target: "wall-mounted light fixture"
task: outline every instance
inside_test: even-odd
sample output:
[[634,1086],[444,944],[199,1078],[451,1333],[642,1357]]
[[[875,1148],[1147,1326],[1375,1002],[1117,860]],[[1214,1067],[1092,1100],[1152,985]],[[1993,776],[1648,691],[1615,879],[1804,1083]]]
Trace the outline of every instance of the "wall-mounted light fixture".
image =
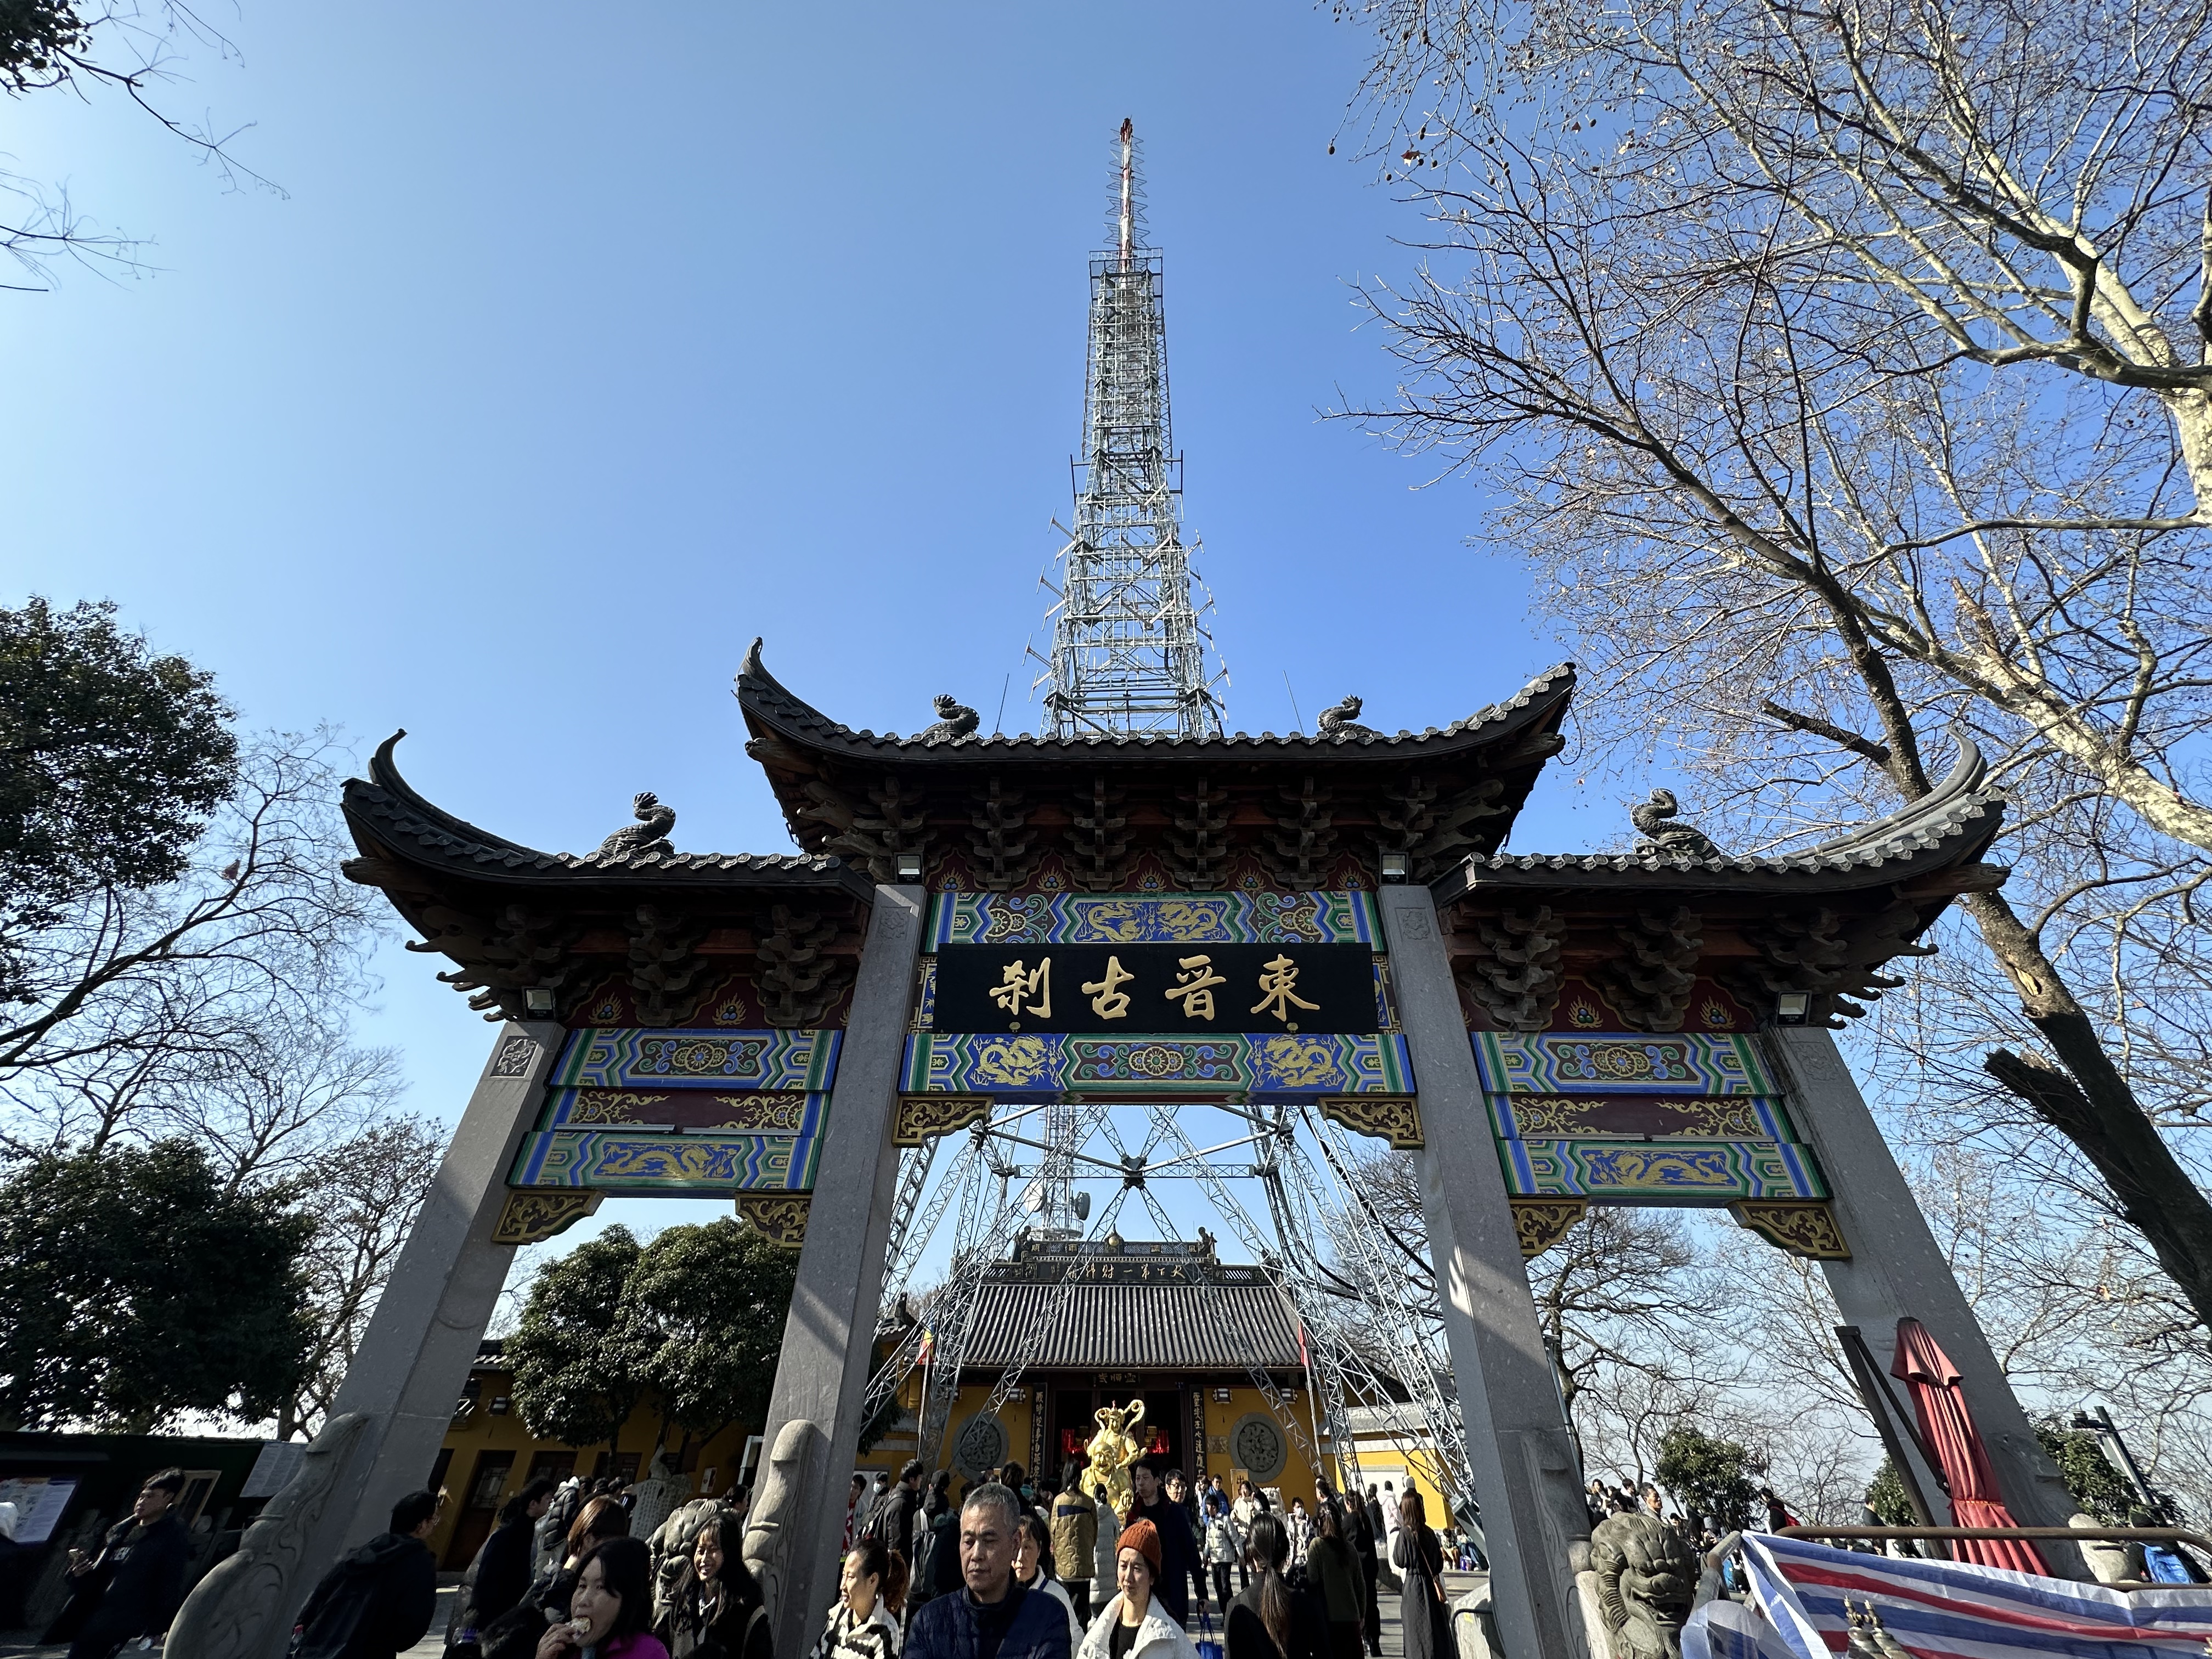
[[1787,1024],[1801,1024],[1806,1023],[1809,1012],[1809,994],[1802,992],[1786,992],[1777,994],[1776,1008],[1778,1023]]
[[1387,882],[1402,882],[1408,878],[1408,854],[1402,851],[1393,852],[1386,851],[1380,854],[1380,868],[1382,879]]
[[540,986],[526,988],[525,994],[526,1009],[532,1016],[551,1016],[555,1008],[555,994],[552,988]]
[[920,881],[922,872],[922,860],[921,854],[917,852],[902,852],[896,854],[896,868],[898,878],[902,882]]

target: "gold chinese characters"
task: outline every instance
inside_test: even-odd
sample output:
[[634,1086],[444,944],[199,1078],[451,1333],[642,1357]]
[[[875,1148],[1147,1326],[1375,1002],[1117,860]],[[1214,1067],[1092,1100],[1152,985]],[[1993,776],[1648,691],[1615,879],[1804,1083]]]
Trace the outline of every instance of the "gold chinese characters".
[[1104,975],[1101,981],[1084,983],[1081,988],[1083,993],[1092,997],[1092,1011],[1103,1019],[1120,1019],[1127,1017],[1130,1006],[1130,996],[1118,988],[1136,976],[1121,968],[1118,957],[1109,955]]
[[1279,955],[1266,964],[1259,982],[1262,1000],[1248,1011],[1255,1014],[1266,1009],[1293,1031],[1297,1029],[1297,1023],[1290,1018],[1288,1009],[1290,1005],[1313,1012],[1319,1006],[1299,998],[1294,994],[1299,969],[1286,956]]
[[1042,958],[1035,969],[1026,969],[1024,961],[1018,959],[1003,969],[1001,983],[988,993],[994,1003],[1018,1018],[1025,1010],[1039,1018],[1048,1018],[1051,1017],[1050,957]]

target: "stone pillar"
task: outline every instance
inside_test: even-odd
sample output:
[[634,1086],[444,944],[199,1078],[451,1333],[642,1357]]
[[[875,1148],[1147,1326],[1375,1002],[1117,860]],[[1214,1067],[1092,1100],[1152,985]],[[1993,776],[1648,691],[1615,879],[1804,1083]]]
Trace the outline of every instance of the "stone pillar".
[[777,1654],[805,1653],[837,1589],[847,1481],[856,1462],[861,1404],[874,1362],[874,1342],[899,1160],[890,1133],[927,900],[921,886],[878,884],[834,1083],[808,1219],[765,1426],[771,1465],[750,1516],[745,1557],[767,1565]]
[[[2063,1526],[2075,1507],[2055,1466],[2037,1444],[2027,1418],[1828,1030],[1797,1025],[1771,1031],[1768,1046],[1784,1067],[1791,1112],[1803,1136],[1814,1146],[1834,1195],[1833,1209],[1851,1257],[1821,1263],[1844,1322],[1858,1327],[1885,1377],[1895,1354],[1897,1320],[1907,1315],[1922,1322],[1960,1370],[1969,1411],[1984,1440],[2006,1506],[2023,1526]],[[2055,1570],[2087,1576],[2072,1546],[2038,1544]],[[1943,1524],[1939,1489],[1928,1492]],[[1909,1406],[1909,1395],[1899,1382],[1897,1394]]]
[[243,1540],[240,1555],[253,1554],[252,1571],[210,1577],[196,1587],[178,1621],[189,1640],[169,1644],[175,1659],[282,1659],[296,1613],[320,1577],[344,1551],[386,1529],[390,1509],[403,1494],[426,1483],[506,1278],[515,1248],[490,1240],[507,1194],[507,1176],[541,1105],[544,1085],[567,1034],[557,1024],[504,1024],[331,1410],[331,1423],[347,1430],[319,1476],[328,1495],[295,1493],[282,1536]]
[[1563,1421],[1557,1386],[1543,1342],[1473,1054],[1431,896],[1425,886],[1385,885],[1378,896],[1399,1012],[1411,1048],[1425,1145],[1421,1158],[1425,1214],[1492,1571],[1491,1587],[1497,1628],[1506,1659],[1556,1659],[1589,1652],[1576,1603],[1572,1547],[1587,1540],[1589,1526],[1572,1443]]

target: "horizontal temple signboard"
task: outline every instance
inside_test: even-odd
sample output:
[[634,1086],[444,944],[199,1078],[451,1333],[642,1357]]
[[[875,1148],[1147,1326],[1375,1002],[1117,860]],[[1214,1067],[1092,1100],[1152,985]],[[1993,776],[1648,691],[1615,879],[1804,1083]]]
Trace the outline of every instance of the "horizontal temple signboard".
[[941,946],[937,956],[932,1028],[945,1032],[1028,1031],[1109,1034],[1147,1032],[1373,1034],[1378,1028],[1373,951],[1364,945],[1267,944],[988,945]]

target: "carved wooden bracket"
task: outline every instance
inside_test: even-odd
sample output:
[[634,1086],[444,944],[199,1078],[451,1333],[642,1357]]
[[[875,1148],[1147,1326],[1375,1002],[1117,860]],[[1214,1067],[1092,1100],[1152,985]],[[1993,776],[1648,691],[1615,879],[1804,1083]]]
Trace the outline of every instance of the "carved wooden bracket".
[[1328,866],[1333,862],[1337,836],[1331,813],[1332,794],[1310,775],[1304,779],[1298,791],[1279,790],[1280,801],[1291,810],[1275,816],[1278,829],[1268,832],[1261,855],[1263,864],[1277,879],[1297,890],[1318,886],[1325,878]]
[[1209,789],[1207,778],[1201,775],[1188,793],[1177,792],[1173,798],[1181,809],[1170,814],[1174,832],[1164,837],[1171,876],[1188,891],[1213,891],[1224,878],[1224,868],[1231,852],[1226,833],[1230,816],[1225,808],[1229,797],[1226,790]]
[[1405,1150],[1420,1149],[1426,1145],[1417,1100],[1403,1097],[1351,1096],[1322,1097],[1318,1103],[1322,1116],[1356,1133],[1387,1140],[1392,1147]]
[[1125,792],[1109,787],[1103,775],[1094,778],[1090,791],[1072,812],[1073,826],[1067,833],[1072,850],[1070,873],[1079,886],[1089,890],[1111,890],[1119,885],[1127,861],[1127,817],[1120,811]]
[[862,812],[848,796],[820,779],[806,781],[804,788],[812,804],[798,811],[796,817],[829,825],[831,833],[820,838],[817,850],[847,855],[863,864],[874,881],[890,883],[899,879],[897,866],[901,854],[919,856],[925,851],[928,836],[920,791],[902,785],[896,776],[887,775],[866,792],[875,812]]
[[803,1243],[811,1207],[811,1194],[776,1192],[738,1193],[734,1204],[738,1216],[774,1243],[795,1249]]
[[641,1024],[665,1027],[681,1024],[696,1000],[708,964],[696,951],[707,929],[704,923],[688,917],[669,915],[651,904],[638,907],[629,927],[629,978]]
[[1027,884],[1036,866],[1042,850],[1031,850],[1035,836],[1028,827],[1028,815],[1021,793],[1006,789],[1000,776],[993,775],[986,792],[972,798],[971,822],[978,833],[969,838],[979,885],[989,890],[1010,890]]
[[758,956],[757,981],[765,1024],[778,1029],[808,1029],[818,1026],[854,974],[854,965],[827,954],[839,931],[836,921],[813,912],[776,903],[756,926]]
[[598,1212],[605,1195],[597,1190],[566,1188],[511,1188],[489,1239],[495,1244],[521,1245],[540,1243],[559,1235],[578,1221]]
[[1626,956],[1601,969],[1595,976],[1599,986],[1632,1030],[1666,1034],[1683,1030],[1683,1017],[1694,988],[1696,971],[1703,946],[1702,921],[1698,914],[1685,907],[1668,912],[1641,911],[1633,925],[1616,931]]
[[1748,1200],[1728,1206],[1737,1223],[1787,1253],[1810,1260],[1847,1260],[1852,1255],[1828,1201],[1817,1200]]
[[1853,928],[1829,908],[1779,915],[1764,927],[1745,930],[1745,936],[1761,952],[1759,960],[1740,966],[1732,976],[1759,999],[1793,991],[1813,996],[1813,1022],[1838,1029],[1845,1019],[1862,1018],[1866,1010],[1848,998],[1868,1003],[1905,981],[1878,971],[1884,963],[1898,957],[1933,955],[1936,947],[1910,942],[1910,935],[1919,926],[1919,911],[1900,899]]
[[1524,1260],[1532,1258],[1561,1240],[1584,1216],[1589,1206],[1585,1199],[1513,1199],[1510,1203],[1520,1251]]
[[1565,976],[1561,961],[1565,922],[1551,907],[1540,905],[1529,912],[1505,910],[1495,918],[1475,918],[1473,931],[1483,954],[1455,975],[1460,985],[1503,1030],[1540,1030],[1546,1028],[1555,1009]]
[[495,919],[486,919],[434,904],[422,911],[425,940],[405,943],[411,952],[443,954],[460,965],[435,977],[468,996],[471,1007],[492,1022],[545,1018],[544,1012],[528,1009],[526,992],[540,987],[555,992],[557,1008],[567,988],[582,974],[585,964],[568,952],[580,929],[576,924],[510,903]]
[[928,1139],[988,1121],[992,1103],[988,1097],[939,1094],[901,1095],[893,1119],[891,1139],[899,1146],[921,1146]]
[[1403,804],[1402,814],[1378,815],[1378,820],[1401,841],[1408,854],[1408,878],[1417,881],[1429,881],[1464,859],[1466,850],[1478,844],[1472,827],[1507,812],[1503,801],[1504,782],[1487,777],[1433,806],[1417,775],[1409,777],[1403,791],[1391,799]]

